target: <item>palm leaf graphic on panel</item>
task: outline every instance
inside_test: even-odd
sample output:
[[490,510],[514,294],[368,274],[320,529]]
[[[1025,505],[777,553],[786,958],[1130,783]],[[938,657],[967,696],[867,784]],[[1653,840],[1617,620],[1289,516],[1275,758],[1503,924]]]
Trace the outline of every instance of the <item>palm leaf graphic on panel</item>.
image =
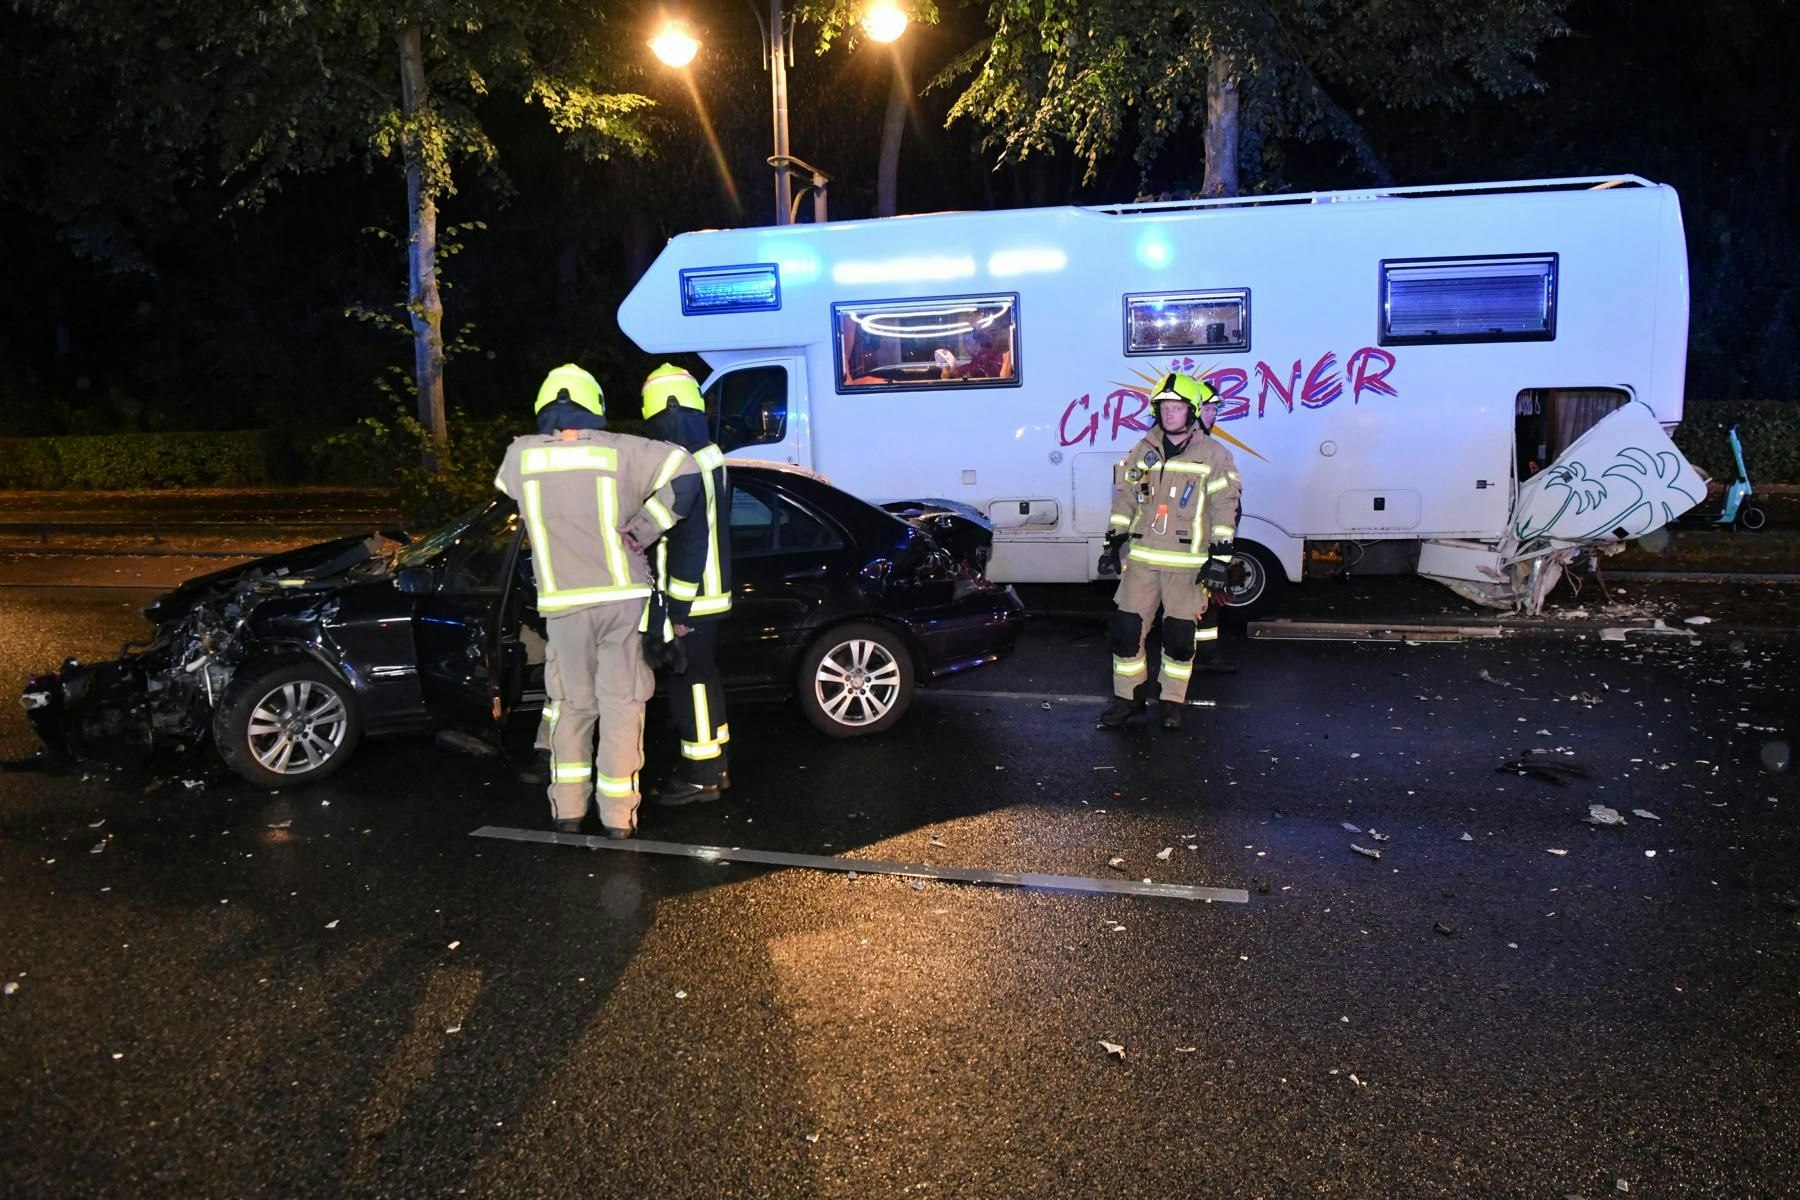
[[1680,485],[1684,464],[1678,454],[1627,446],[1616,451],[1610,463],[1595,476],[1583,460],[1556,463],[1531,483],[1549,497],[1562,492],[1561,503],[1552,506],[1522,505],[1513,533],[1521,543],[1543,535],[1576,542],[1613,536],[1634,537],[1661,526],[1697,503],[1699,498]]

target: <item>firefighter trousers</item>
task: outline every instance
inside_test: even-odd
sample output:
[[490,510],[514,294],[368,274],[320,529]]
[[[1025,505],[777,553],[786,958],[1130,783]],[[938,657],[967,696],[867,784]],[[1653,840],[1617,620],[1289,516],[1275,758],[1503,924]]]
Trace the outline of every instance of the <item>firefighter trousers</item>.
[[643,764],[644,707],[654,690],[654,677],[643,656],[639,623],[643,610],[642,600],[623,600],[598,604],[547,617],[548,639],[545,668],[551,768],[548,794],[555,819],[581,819],[594,796],[604,827],[633,830],[640,801],[639,774]]
[[693,624],[681,639],[688,667],[684,674],[667,676],[670,708],[679,734],[683,761],[673,773],[673,778],[707,787],[718,783],[727,774],[729,732],[716,653],[722,621],[709,620]]
[[1184,703],[1198,645],[1205,643],[1210,657],[1216,653],[1218,616],[1216,604],[1209,609],[1206,589],[1199,584],[1196,570],[1166,570],[1127,561],[1115,595],[1116,610],[1109,623],[1114,695],[1125,699],[1147,696],[1149,675],[1145,640],[1160,608],[1163,613],[1159,681],[1161,700]]

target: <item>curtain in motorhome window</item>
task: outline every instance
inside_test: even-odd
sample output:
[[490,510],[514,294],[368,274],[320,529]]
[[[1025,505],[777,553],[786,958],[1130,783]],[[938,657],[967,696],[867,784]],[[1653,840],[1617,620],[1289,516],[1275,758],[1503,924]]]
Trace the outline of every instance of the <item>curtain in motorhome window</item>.
[[915,300],[841,303],[832,305],[838,392],[1013,386],[1021,382],[1017,295],[996,295]]
[[1250,345],[1249,293],[1247,288],[1211,291],[1128,295],[1124,298],[1126,355],[1178,352],[1218,353],[1248,350]]
[[1381,345],[1540,340],[1554,340],[1558,258],[1556,253],[1459,259],[1384,260],[1381,265]]

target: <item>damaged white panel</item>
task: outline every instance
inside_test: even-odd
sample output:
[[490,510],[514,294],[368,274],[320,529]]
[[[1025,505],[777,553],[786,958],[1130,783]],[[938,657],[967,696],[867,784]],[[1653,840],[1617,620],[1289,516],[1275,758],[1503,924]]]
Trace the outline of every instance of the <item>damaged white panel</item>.
[[1674,445],[1647,404],[1632,401],[1611,412],[1580,437],[1547,468],[1521,484],[1505,534],[1495,546],[1469,542],[1427,542],[1422,546],[1418,572],[1445,584],[1464,597],[1487,606],[1538,613],[1568,564],[1583,552],[1614,553],[1623,542],[1658,530],[1697,504],[1707,493],[1702,478]]

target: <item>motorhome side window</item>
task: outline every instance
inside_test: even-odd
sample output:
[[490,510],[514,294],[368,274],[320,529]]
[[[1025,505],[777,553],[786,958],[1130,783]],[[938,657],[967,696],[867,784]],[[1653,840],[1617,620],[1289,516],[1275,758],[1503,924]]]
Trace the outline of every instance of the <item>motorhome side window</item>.
[[1124,299],[1126,355],[1137,355],[1182,352],[1218,353],[1249,350],[1250,344],[1249,292],[1245,289],[1126,295]]
[[1020,382],[1018,300],[1016,295],[916,299],[833,304],[838,392],[1013,386]]
[[1457,259],[1416,259],[1384,260],[1381,265],[1381,324],[1379,340],[1382,345],[1554,340],[1559,256],[1554,253]]

